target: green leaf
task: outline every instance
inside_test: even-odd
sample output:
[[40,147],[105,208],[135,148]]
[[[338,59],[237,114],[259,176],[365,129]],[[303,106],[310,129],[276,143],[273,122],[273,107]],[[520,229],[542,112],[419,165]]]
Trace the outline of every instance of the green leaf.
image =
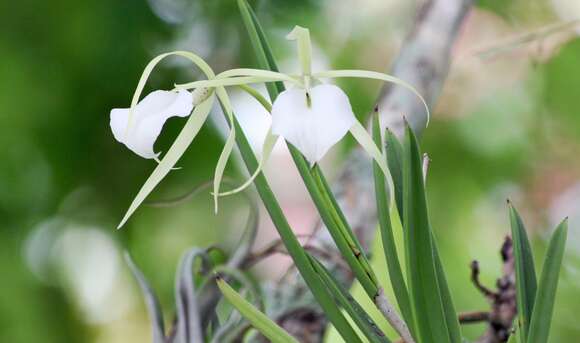
[[[404,319],[408,325],[411,333],[415,332],[413,326],[413,318],[409,296],[400,264],[397,252],[390,215],[390,209],[385,181],[385,176],[380,168],[375,162],[373,164],[375,195],[380,232],[388,269],[389,277],[396,299]],[[372,117],[372,126],[373,138],[376,145],[380,147],[382,144],[378,114],[376,112]]]
[[551,324],[557,286],[567,237],[567,219],[565,219],[556,229],[551,238],[545,258],[543,266],[529,328],[528,337],[528,342],[533,343],[541,343],[548,342],[549,333]]
[[219,278],[217,281],[217,285],[226,299],[259,331],[267,338],[274,343],[298,343],[298,341],[291,336],[279,326],[264,314],[255,308],[252,304],[247,301],[225,282],[223,279]]
[[[403,177],[402,173],[403,165],[403,147],[393,132],[387,129],[386,132],[387,135],[386,140],[387,162],[393,179],[395,198],[396,203],[401,222],[405,222],[403,214],[404,209],[403,202]],[[434,258],[437,275],[437,279],[440,286],[443,307],[450,336],[458,338],[461,337],[460,328],[455,308],[451,296],[436,245],[434,245]],[[404,310],[402,310],[403,314],[406,318]],[[435,241],[434,236],[431,240]],[[402,306],[399,302],[401,308]]]
[[[238,0],[238,4],[243,21],[253,47],[259,68],[278,72],[278,68],[275,64],[273,56],[270,51],[271,51],[262,29],[254,13],[245,0]],[[272,100],[276,98],[279,93],[284,90],[284,86],[282,82],[278,82],[274,83],[269,83],[265,85]],[[267,49],[269,56],[265,53]]]
[[406,254],[408,273],[408,280],[415,321],[415,328],[420,342],[461,342],[461,337],[457,337],[455,330],[449,330],[445,308],[443,304],[444,298],[448,293],[448,289],[442,292],[440,288],[447,285],[439,283],[439,273],[437,268],[435,243],[429,221],[424,185],[421,155],[417,140],[411,128],[407,124],[405,146],[403,175],[404,193],[404,213]]
[[390,343],[390,341],[384,334],[377,325],[362,307],[350,294],[348,290],[344,289],[332,275],[317,259],[310,255],[309,256],[313,266],[329,290],[357,325],[368,340],[372,343]]
[[439,287],[448,330],[453,342],[462,342],[461,337],[461,331],[457,313],[454,306],[450,291],[436,244],[434,235],[432,236],[434,255],[435,264],[437,275],[437,279]]
[[520,335],[525,343],[528,332],[536,294],[537,284],[534,262],[529,240],[524,225],[520,216],[512,204],[508,202],[509,206],[510,219],[516,272],[516,281],[517,301],[519,325],[521,329]]
[[387,163],[393,180],[396,205],[397,205],[397,210],[402,224],[404,219],[403,194],[403,147],[395,135],[391,130],[387,129],[386,132],[385,148],[387,157]]
[[520,338],[521,329],[517,322],[514,322],[513,326],[512,327],[513,332],[510,335],[508,341],[508,343],[516,343],[521,342],[521,336]]

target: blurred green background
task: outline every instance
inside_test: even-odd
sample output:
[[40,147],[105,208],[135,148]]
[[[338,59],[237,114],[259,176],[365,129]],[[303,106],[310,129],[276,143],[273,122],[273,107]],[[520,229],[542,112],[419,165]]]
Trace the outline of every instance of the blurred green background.
[[[234,0],[161,0],[41,1],[0,1],[0,297],[0,342],[140,342],[149,340],[148,320],[138,290],[122,260],[122,250],[129,249],[157,290],[168,314],[172,313],[173,272],[180,254],[189,246],[217,243],[228,249],[235,241],[244,206],[235,200],[223,200],[221,214],[215,217],[209,196],[199,196],[186,205],[168,209],[141,208],[121,232],[114,228],[155,163],[138,157],[114,140],[109,128],[109,111],[115,107],[127,107],[143,67],[157,53],[175,49],[192,50],[205,57],[216,71],[253,64],[252,52],[241,25]],[[423,138],[423,148],[432,158],[428,184],[432,218],[458,310],[486,309],[488,305],[469,282],[469,261],[479,259],[484,282],[492,287],[500,272],[499,246],[509,230],[505,200],[511,198],[527,221],[539,259],[543,254],[547,236],[563,216],[570,216],[570,235],[559,290],[551,339],[555,342],[574,342],[580,337],[576,314],[580,311],[580,136],[580,28],[569,28],[522,45],[512,46],[510,38],[535,31],[548,25],[580,18],[580,7],[575,0],[533,1],[479,1],[468,18],[454,50],[454,64],[433,119]],[[325,66],[387,71],[411,24],[419,2],[398,0],[303,1],[253,1],[283,68],[294,68],[293,45],[283,39],[295,24],[311,27],[317,64]],[[220,131],[208,124],[180,162],[181,170],[173,172],[152,196],[159,199],[180,194],[210,178],[222,144]],[[149,89],[170,88],[173,83],[198,76],[179,60],[169,60],[150,78]],[[341,84],[350,96],[355,111],[361,115],[371,109],[380,85],[363,81],[349,81]],[[156,147],[164,151],[184,121],[171,120]],[[468,337],[476,337],[483,327],[467,326]],[[335,149],[334,163],[339,163],[345,149]],[[311,209],[310,199],[304,194],[298,202]],[[487,53],[507,44],[509,48],[489,57]],[[289,215],[299,222],[301,214],[292,209]]]

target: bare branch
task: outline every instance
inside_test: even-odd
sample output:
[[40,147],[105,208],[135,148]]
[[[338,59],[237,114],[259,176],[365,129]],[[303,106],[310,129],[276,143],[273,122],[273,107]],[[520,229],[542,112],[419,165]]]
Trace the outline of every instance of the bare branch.
[[486,311],[474,311],[470,312],[466,312],[458,314],[458,319],[461,324],[472,324],[484,322],[488,322],[490,317],[490,313]]
[[485,295],[491,305],[491,310],[489,314],[488,327],[484,334],[476,341],[479,343],[494,343],[507,342],[512,329],[512,323],[517,314],[516,299],[515,274],[512,239],[508,235],[505,239],[501,249],[501,255],[503,263],[503,273],[502,277],[498,279],[496,285],[497,291]]

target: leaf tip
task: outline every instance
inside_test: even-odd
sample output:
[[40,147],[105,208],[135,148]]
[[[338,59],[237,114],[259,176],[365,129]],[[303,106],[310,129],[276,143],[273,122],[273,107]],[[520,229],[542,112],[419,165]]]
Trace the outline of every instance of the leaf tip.
[[120,230],[125,224],[127,220],[128,219],[123,218],[123,220],[117,225],[116,230]]

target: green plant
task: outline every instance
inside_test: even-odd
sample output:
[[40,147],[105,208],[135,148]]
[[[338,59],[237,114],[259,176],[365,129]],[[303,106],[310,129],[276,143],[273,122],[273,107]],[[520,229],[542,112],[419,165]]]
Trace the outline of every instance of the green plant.
[[[317,163],[324,153],[301,141],[293,141],[295,128],[288,134],[273,127],[264,143],[264,153],[260,162],[255,156],[237,121],[225,88],[229,86],[240,86],[275,115],[286,116],[289,110],[312,111],[323,98],[329,95],[339,103],[344,99],[339,89],[324,88],[324,95],[316,95],[314,83],[320,77],[354,77],[373,78],[396,83],[415,91],[401,81],[387,75],[366,71],[347,70],[311,73],[308,30],[297,27],[289,37],[297,41],[303,73],[298,76],[279,73],[265,35],[255,15],[245,0],[238,0],[240,12],[256,54],[259,69],[234,69],[216,75],[207,63],[192,53],[184,52],[171,53],[188,58],[204,71],[208,79],[178,86],[179,95],[186,89],[195,89],[192,98],[194,111],[183,130],[139,193],[122,222],[134,211],[158,182],[168,173],[191,142],[210,111],[212,102],[217,98],[232,128],[216,168],[213,189],[216,205],[219,196],[239,192],[252,182],[270,216],[288,253],[327,317],[346,342],[363,342],[357,331],[369,342],[391,342],[362,307],[319,261],[301,245],[290,227],[278,202],[261,170],[278,135],[286,138],[292,157],[324,223],[346,262],[367,295],[405,342],[463,342],[461,329],[429,219],[422,154],[414,131],[407,125],[402,143],[388,130],[383,138],[377,114],[373,118],[372,140],[358,121],[351,122],[350,115],[345,107],[336,108],[345,124],[339,140],[348,130],[373,158],[375,191],[381,237],[385,250],[391,283],[400,312],[385,295],[366,254],[337,203],[321,169]],[[207,250],[196,249],[186,255],[178,272],[176,291],[178,315],[175,333],[168,339],[173,342],[228,341],[247,331],[251,325],[273,342],[291,342],[295,341],[257,308],[245,300],[236,290],[251,291],[259,305],[260,292],[243,269],[241,261],[221,263],[213,261]],[[537,285],[532,254],[523,224],[514,208],[510,204],[516,275],[518,312],[517,335],[520,342],[547,342],[557,282],[566,239],[566,221],[557,228],[550,243],[541,278]],[[251,176],[245,184],[229,192],[220,193],[219,188],[226,163],[235,143]],[[158,343],[166,340],[158,304],[145,280],[133,263],[128,260],[145,294],[155,323],[154,336]],[[137,102],[145,82],[155,65],[169,54],[164,54],[153,60],[145,70],[123,124],[129,133],[133,112],[148,110]],[[212,294],[210,305],[201,309],[196,304],[202,297],[195,292],[195,279],[191,276],[194,258],[199,256],[202,261],[197,275],[202,286]],[[276,102],[282,96],[290,96],[282,81],[294,83],[305,96],[304,103]],[[393,237],[393,213],[397,213],[403,227],[404,245],[397,247]],[[245,85],[257,82],[267,83],[270,102]],[[220,313],[214,279],[232,307]],[[119,140],[138,153],[141,141],[129,139],[118,130]],[[407,269],[402,269],[396,249],[402,249]],[[243,320],[233,309],[237,309],[247,321]]]

